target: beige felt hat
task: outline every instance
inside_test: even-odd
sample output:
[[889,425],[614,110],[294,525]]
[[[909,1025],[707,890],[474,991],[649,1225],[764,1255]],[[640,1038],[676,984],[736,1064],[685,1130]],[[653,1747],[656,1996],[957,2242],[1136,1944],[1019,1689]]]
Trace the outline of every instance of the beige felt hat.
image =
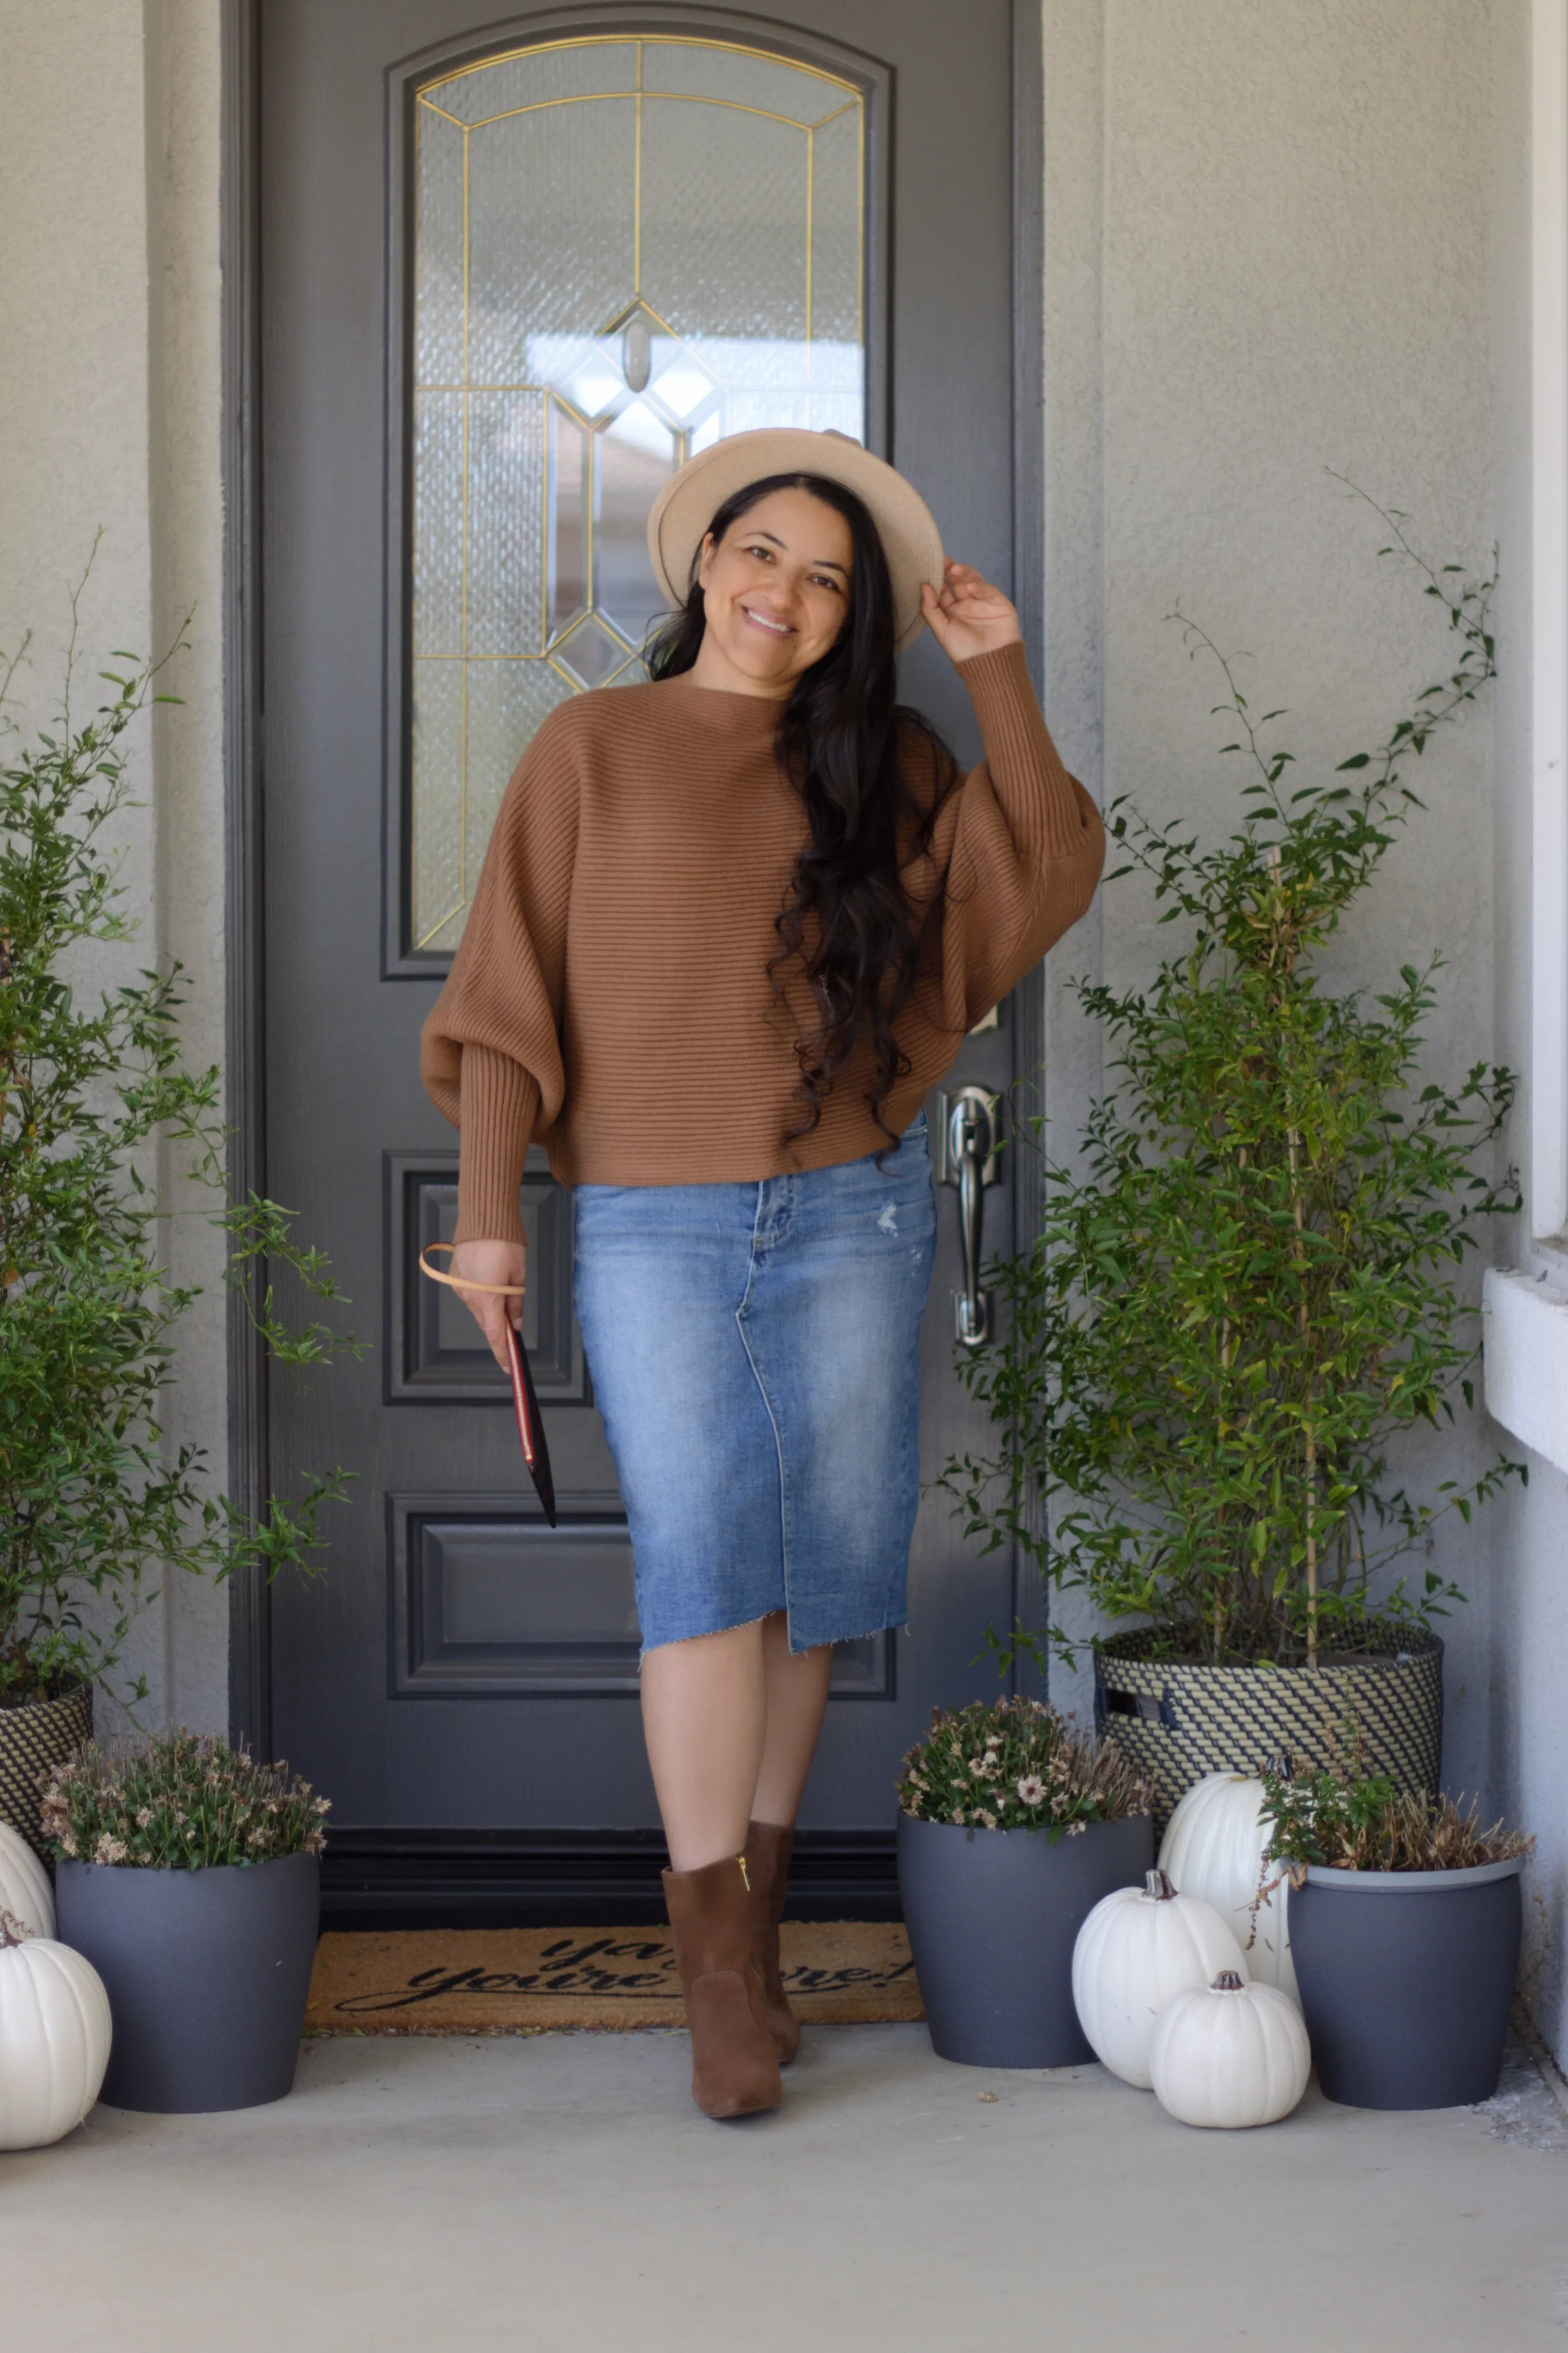
[[752,430],[722,438],[682,466],[661,491],[648,519],[648,544],[657,580],[673,607],[685,603],[693,562],[714,513],[735,492],[754,481],[778,474],[810,471],[848,487],[861,499],[876,523],[889,566],[894,601],[896,644],[902,650],[923,628],[920,585],[928,579],[940,591],[943,576],[943,549],[935,521],[920,494],[895,469],[851,439],[834,431],[780,427]]

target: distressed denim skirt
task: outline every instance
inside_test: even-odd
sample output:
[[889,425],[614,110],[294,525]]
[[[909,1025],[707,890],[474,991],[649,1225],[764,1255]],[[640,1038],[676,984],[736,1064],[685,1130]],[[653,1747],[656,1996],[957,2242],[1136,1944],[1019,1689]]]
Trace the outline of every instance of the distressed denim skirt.
[[575,1299],[594,1384],[628,1514],[644,1650],[785,1613],[795,1652],[904,1624],[908,1556],[918,1501],[919,1335],[932,1263],[935,1214],[923,1111],[879,1167],[876,1157],[754,1182],[665,1186],[579,1185],[575,1189]]

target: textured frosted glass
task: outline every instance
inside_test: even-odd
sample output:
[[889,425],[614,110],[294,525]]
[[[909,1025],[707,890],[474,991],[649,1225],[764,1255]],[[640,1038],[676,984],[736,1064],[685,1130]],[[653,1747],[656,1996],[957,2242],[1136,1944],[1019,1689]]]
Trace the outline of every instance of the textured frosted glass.
[[642,680],[641,647],[661,605],[645,548],[647,510],[675,467],[726,433],[789,423],[864,435],[860,100],[846,88],[790,63],[719,43],[653,38],[641,43],[641,142],[637,90],[639,44],[617,37],[521,51],[426,90],[418,109],[415,189],[412,596],[414,612],[413,936],[423,953],[449,953],[460,936],[505,781],[545,713],[572,693]]
[[545,660],[476,661],[468,664],[468,888],[470,898],[506,784],[537,727],[557,703],[571,698],[572,689]]
[[586,427],[552,399],[549,404],[549,438],[547,629],[552,637],[587,605],[588,526],[592,498],[591,437]]
[[413,758],[417,787],[415,797],[413,857],[414,881],[413,934],[416,944],[450,948],[456,945],[455,934],[426,941],[426,934],[462,906],[465,894],[462,864],[462,701],[465,663],[416,659],[413,666]]
[[517,108],[611,90],[628,91],[636,86],[636,55],[634,43],[586,41],[530,50],[495,60],[421,93],[449,112],[470,125]]
[[570,673],[574,682],[584,690],[603,685],[630,659],[630,649],[608,626],[592,614],[576,626],[554,649],[552,659]]
[[634,292],[635,210],[635,107],[631,100],[592,100],[504,120],[469,134],[469,380],[480,384],[527,383],[528,338],[532,330],[595,334]]
[[647,403],[636,402],[597,437],[599,442],[594,539],[594,606],[611,619],[633,646],[640,646],[650,622],[665,605],[655,582],[647,547],[647,520],[654,500],[679,463],[676,436],[656,417]]
[[858,345],[860,330],[860,291],[861,275],[859,196],[861,171],[859,111],[857,107],[814,134],[812,338]]
[[415,243],[416,379],[422,384],[458,383],[462,378],[463,243],[463,132],[422,106],[416,110],[416,216]]
[[800,125],[814,123],[851,100],[853,93],[844,86],[800,68],[728,48],[687,42],[649,40],[644,43],[643,82],[644,91],[663,91],[730,101],[783,115]]
[[456,655],[463,651],[463,394],[440,392],[415,395],[414,649],[416,655]]
[[[776,122],[720,108],[699,108],[665,100],[645,100],[643,110],[642,290],[650,304],[679,334],[782,335],[803,340],[805,329],[806,140],[804,132]],[[715,234],[714,209],[722,202],[722,233]]]
[[529,393],[476,393],[468,396],[468,536],[467,651],[471,655],[535,655],[543,651],[545,565],[544,395]]

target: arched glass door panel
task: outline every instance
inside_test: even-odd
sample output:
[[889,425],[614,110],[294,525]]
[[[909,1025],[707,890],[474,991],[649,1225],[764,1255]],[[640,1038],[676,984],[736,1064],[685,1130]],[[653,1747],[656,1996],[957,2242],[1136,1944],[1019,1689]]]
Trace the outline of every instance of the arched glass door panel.
[[458,943],[504,783],[542,719],[572,693],[641,678],[640,649],[659,603],[646,550],[647,513],[674,468],[722,435],[767,425],[825,427],[866,438],[866,93],[828,70],[717,39],[649,36],[548,42],[499,55],[420,86],[415,98],[412,333],[408,901],[402,930],[415,959],[446,958]]

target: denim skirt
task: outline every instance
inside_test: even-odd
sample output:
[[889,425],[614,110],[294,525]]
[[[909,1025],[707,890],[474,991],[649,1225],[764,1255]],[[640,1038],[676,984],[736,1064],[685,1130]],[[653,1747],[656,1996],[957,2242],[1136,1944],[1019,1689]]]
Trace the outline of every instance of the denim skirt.
[[918,1501],[919,1335],[932,1263],[935,1217],[924,1113],[885,1155],[754,1182],[664,1186],[576,1186],[574,1295],[594,1384],[628,1515],[644,1650],[785,1613],[794,1652],[904,1624],[908,1557]]

